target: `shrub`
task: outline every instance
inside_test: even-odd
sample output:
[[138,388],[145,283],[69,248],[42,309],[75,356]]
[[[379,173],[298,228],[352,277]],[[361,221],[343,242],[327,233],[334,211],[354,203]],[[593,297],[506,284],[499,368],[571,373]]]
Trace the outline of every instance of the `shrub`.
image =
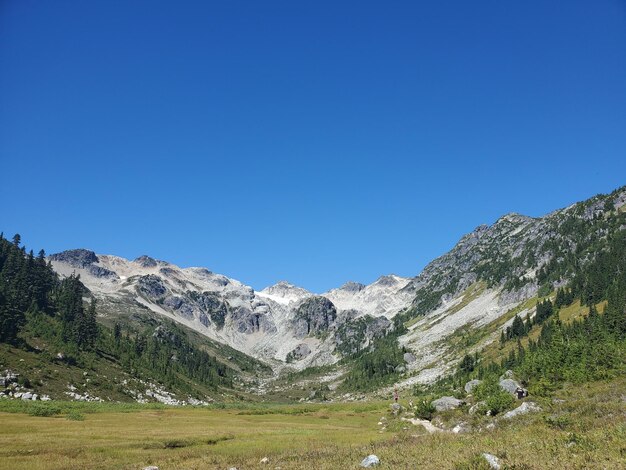
[[415,417],[422,419],[431,420],[436,410],[432,404],[430,400],[418,400],[415,406]]
[[53,404],[34,404],[28,411],[29,416],[48,417],[56,415],[61,414],[61,408]]

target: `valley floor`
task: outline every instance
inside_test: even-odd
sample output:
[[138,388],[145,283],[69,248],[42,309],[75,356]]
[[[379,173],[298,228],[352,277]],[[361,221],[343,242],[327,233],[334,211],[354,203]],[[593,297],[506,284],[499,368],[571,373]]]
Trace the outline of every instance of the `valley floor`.
[[[233,405],[205,408],[97,404],[93,403],[27,403],[0,400],[0,469],[141,469],[150,465],[158,466],[160,470],[177,469],[279,468],[284,469],[357,469],[363,458],[372,453],[380,457],[380,469],[475,469],[488,468],[481,454],[485,452],[498,456],[503,468],[528,469],[550,469],[626,468],[626,378],[568,388],[558,392],[555,398],[537,400],[544,410],[540,413],[525,415],[513,420],[482,418],[471,423],[473,431],[459,434],[448,432],[428,433],[424,428],[393,417],[388,411],[387,403],[279,405]],[[470,417],[460,413],[446,417],[449,422]],[[385,430],[377,423],[385,416]],[[490,421],[496,424],[492,430],[486,428]],[[260,463],[265,456],[270,463]],[[56,412],[56,416],[40,416]]]

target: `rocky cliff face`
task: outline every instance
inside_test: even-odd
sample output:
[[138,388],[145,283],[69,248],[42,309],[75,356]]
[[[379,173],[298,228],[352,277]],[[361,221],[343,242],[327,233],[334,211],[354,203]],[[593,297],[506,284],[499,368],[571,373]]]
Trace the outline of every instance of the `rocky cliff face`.
[[[393,300],[393,294],[409,281],[393,275],[368,287],[354,283],[346,285],[346,294],[338,308],[331,299],[333,294],[315,295],[302,288],[283,281],[257,292],[249,286],[204,268],[183,268],[144,255],[132,260],[109,255],[96,255],[93,251],[78,249],[55,254],[49,258],[55,268],[61,275],[80,274],[81,279],[94,295],[100,299],[99,312],[105,315],[142,315],[146,308],[154,313],[171,318],[211,338],[280,367],[287,359],[296,368],[333,363],[340,359],[344,353],[335,337],[337,327],[356,321],[360,317],[373,318],[368,312],[375,311],[378,316],[392,315],[411,300],[406,296],[403,301]],[[361,346],[380,334],[379,328],[367,328],[359,338]],[[373,308],[363,298],[364,293],[371,297],[382,296]],[[385,319],[385,326],[391,323]]]

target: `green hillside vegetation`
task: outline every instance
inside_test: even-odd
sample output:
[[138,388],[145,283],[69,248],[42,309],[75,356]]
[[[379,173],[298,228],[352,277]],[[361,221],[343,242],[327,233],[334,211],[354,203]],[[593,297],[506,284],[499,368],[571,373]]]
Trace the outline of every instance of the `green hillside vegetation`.
[[[2,366],[19,372],[23,383],[37,389],[49,390],[58,396],[73,376],[80,383],[80,371],[90,371],[101,377],[117,377],[121,383],[124,377],[154,381],[171,389],[192,396],[203,397],[222,388],[233,388],[233,369],[190,341],[183,329],[170,321],[161,321],[157,326],[141,330],[116,322],[111,329],[96,322],[97,304],[93,298],[86,306],[83,299],[89,294],[77,275],[60,280],[46,261],[43,249],[37,257],[20,246],[21,238],[17,234],[11,242],[0,236],[0,344],[2,350]],[[125,395],[121,386],[103,378],[94,378],[88,386],[113,399],[130,400],[134,397]]]

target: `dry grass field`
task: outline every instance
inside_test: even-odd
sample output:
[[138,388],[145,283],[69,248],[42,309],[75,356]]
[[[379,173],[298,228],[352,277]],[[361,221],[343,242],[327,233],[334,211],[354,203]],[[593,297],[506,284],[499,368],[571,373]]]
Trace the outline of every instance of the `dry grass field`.
[[[356,469],[363,458],[372,452],[381,459],[381,469],[474,469],[489,468],[480,456],[484,451],[498,456],[505,469],[611,469],[626,468],[626,380],[620,379],[560,391],[557,400],[547,399],[540,401],[544,412],[523,416],[511,421],[496,419],[494,429],[485,429],[492,418],[473,418],[460,412],[447,417],[449,422],[467,419],[473,430],[462,434],[447,432],[429,434],[420,426],[414,426],[391,416],[385,403],[248,406],[197,408],[179,408],[86,404],[52,404],[54,416],[31,416],[46,413],[29,405],[0,403],[0,424],[0,469],[141,469],[151,464],[162,469],[253,469]],[[377,424],[383,414],[389,423],[383,432]],[[265,457],[270,460],[266,465],[259,462]]]

